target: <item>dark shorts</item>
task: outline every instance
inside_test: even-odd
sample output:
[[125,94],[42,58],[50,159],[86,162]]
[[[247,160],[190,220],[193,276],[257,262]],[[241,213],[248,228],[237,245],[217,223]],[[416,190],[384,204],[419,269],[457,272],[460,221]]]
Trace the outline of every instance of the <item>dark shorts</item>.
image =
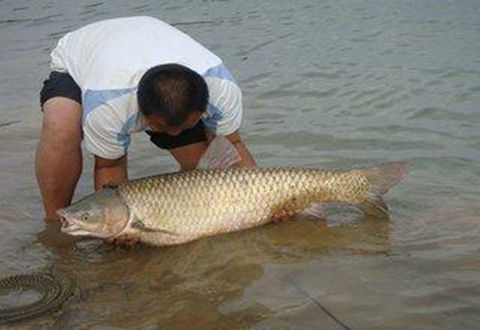
[[[58,72],[51,72],[47,80],[43,81],[43,87],[40,93],[40,103],[42,107],[51,98],[59,96],[68,98],[82,104],[82,96],[80,88],[68,73]],[[205,128],[203,122],[199,121],[193,128],[186,130],[176,136],[172,136],[165,133],[161,133],[149,131],[145,131],[150,137],[150,141],[160,148],[165,149],[171,149],[180,147],[199,142],[206,141]]]
[[73,79],[68,73],[58,72],[50,72],[48,79],[44,80],[42,89],[40,93],[40,103],[42,107],[49,99],[57,96],[64,97],[71,99],[82,105],[82,96],[80,87],[76,83]]

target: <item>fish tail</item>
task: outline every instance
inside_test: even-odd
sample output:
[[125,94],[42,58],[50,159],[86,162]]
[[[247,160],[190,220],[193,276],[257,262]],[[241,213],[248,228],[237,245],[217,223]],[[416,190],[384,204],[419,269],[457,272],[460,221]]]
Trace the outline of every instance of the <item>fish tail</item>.
[[357,205],[367,216],[375,217],[375,218],[388,216],[387,212],[388,210],[387,206],[383,200],[382,196],[388,192],[393,187],[399,183],[406,175],[408,171],[408,165],[404,162],[388,162],[370,168],[362,169],[362,171],[369,181],[370,187],[365,200]]

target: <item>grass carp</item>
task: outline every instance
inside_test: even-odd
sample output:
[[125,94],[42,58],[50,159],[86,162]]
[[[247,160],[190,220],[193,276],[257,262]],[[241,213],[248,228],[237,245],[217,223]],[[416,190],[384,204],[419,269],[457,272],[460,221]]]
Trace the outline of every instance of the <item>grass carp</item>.
[[235,151],[214,140],[201,161],[208,164],[210,168],[152,176],[138,179],[106,187],[57,212],[62,222],[62,231],[72,235],[87,235],[105,238],[126,237],[133,238],[152,245],[170,245],[188,242],[202,237],[246,229],[262,225],[271,221],[285,219],[301,211],[321,216],[321,205],[330,202],[341,202],[355,205],[368,214],[385,214],[387,209],[381,197],[406,175],[407,165],[401,162],[386,163],[370,168],[341,171],[295,168],[228,168],[236,159]]

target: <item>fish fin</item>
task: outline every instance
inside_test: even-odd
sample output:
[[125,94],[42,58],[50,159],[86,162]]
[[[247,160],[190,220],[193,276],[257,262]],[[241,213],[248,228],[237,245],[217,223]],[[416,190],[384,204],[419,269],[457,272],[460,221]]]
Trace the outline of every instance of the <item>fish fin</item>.
[[376,195],[383,195],[387,193],[391,188],[399,183],[406,175],[408,171],[408,167],[407,163],[403,162],[388,162],[390,163],[385,163],[369,168],[363,169],[364,173],[368,179],[371,186],[370,192]]
[[218,135],[210,142],[208,147],[200,159],[197,168],[202,169],[225,169],[231,167],[237,163],[241,160],[241,158],[238,152],[231,142],[226,138],[222,136]]
[[130,226],[135,229],[146,232],[150,232],[150,233],[154,232],[167,234],[170,235],[178,235],[174,232],[162,229],[152,228],[147,227],[145,223],[142,221],[138,219],[137,219],[133,221]]
[[371,196],[364,201],[356,205],[360,210],[362,210],[367,217],[376,218],[388,218],[388,208],[381,196]]
[[387,206],[383,200],[382,196],[388,192],[391,188],[399,183],[406,175],[408,171],[408,165],[404,162],[390,162],[388,163],[384,163],[370,168],[362,169],[370,184],[370,187],[365,200],[357,205],[366,215],[378,218],[388,216],[387,212],[388,210]]
[[324,219],[326,218],[324,210],[324,203],[313,203],[306,208],[300,212],[300,214],[320,219]]

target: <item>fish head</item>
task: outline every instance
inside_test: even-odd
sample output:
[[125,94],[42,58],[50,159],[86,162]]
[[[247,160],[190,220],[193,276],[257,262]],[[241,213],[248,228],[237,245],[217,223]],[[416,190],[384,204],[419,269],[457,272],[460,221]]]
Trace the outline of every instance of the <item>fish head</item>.
[[67,207],[56,211],[62,223],[61,231],[65,233],[76,236],[92,236],[104,238],[114,237],[121,233],[128,225],[130,214],[129,209],[117,191],[116,187],[106,187],[99,191],[86,197]]

